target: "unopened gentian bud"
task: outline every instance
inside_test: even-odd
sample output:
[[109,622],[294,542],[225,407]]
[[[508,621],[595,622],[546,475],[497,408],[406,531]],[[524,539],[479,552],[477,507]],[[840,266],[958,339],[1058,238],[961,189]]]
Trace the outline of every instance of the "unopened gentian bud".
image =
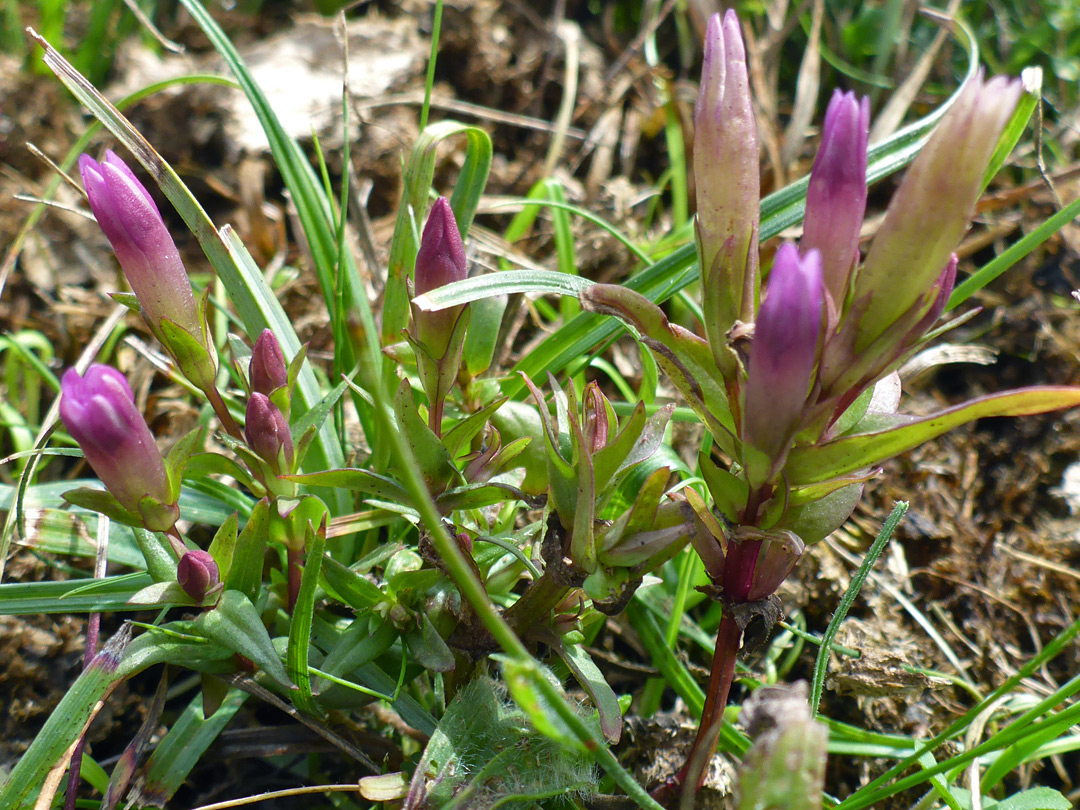
[[161,338],[160,324],[163,319],[169,320],[198,339],[202,340],[202,328],[189,279],[175,244],[151,196],[121,159],[110,150],[101,164],[84,153],[78,161],[91,210],[112,246],[123,271],[142,309],[144,317],[157,337]]
[[757,253],[760,189],[758,136],[750,92],[745,48],[736,14],[730,9],[724,16],[712,15],[707,27],[701,84],[695,109],[693,161],[703,284],[706,335],[716,354],[728,330],[737,319],[752,321],[758,282]]
[[[440,196],[433,205],[423,231],[415,265],[414,293],[420,295],[467,277],[467,261],[464,246],[455,217],[448,201]],[[424,312],[413,307],[414,338],[422,344],[434,360],[441,360],[446,353],[457,321],[464,306],[458,306],[431,312]]]
[[281,474],[292,470],[294,449],[290,429],[282,413],[265,394],[253,393],[247,403],[244,433],[248,446],[261,458],[265,461],[276,474]]
[[[750,350],[743,415],[742,438],[777,464],[784,457],[801,420],[817,358],[823,319],[823,301],[824,291],[820,254],[815,250],[801,258],[795,244],[785,243],[777,252],[764,299],[760,309]],[[758,476],[748,465],[748,473]]]
[[187,551],[181,558],[177,567],[177,581],[188,596],[197,601],[201,602],[207,594],[219,585],[220,581],[219,569],[214,559],[208,552],[201,550]]
[[851,274],[859,257],[858,241],[866,206],[867,145],[870,111],[868,98],[857,99],[854,93],[845,94],[836,90],[827,109],[820,146],[811,171],[807,194],[803,236],[799,246],[804,253],[816,248],[820,253],[826,290],[829,295],[830,313],[837,313],[843,306]]
[[614,439],[618,427],[614,412],[608,401],[595,382],[590,382],[586,387],[583,398],[583,422],[582,427],[587,449],[592,454],[596,453]]
[[[143,417],[135,405],[133,394],[124,376],[109,366],[94,363],[82,377],[75,369],[69,369],[62,378],[59,411],[65,427],[81,448],[90,465],[109,491],[126,510],[143,515],[147,529],[165,531],[171,528],[178,515],[162,456]],[[147,497],[156,503],[148,505]]]
[[269,329],[264,329],[253,348],[249,366],[249,375],[252,391],[269,396],[276,390],[286,385],[288,381],[288,370],[282,350],[273,332]]
[[[854,299],[868,301],[860,317],[859,335],[853,349],[857,353],[870,344],[899,317],[910,312],[912,306],[931,288],[966,230],[983,184],[983,177],[1000,137],[1018,102],[1022,91],[1021,82],[998,76],[985,82],[981,73],[968,81],[910,168],[892,200],[856,280]],[[933,306],[932,298],[923,305],[923,313]]]

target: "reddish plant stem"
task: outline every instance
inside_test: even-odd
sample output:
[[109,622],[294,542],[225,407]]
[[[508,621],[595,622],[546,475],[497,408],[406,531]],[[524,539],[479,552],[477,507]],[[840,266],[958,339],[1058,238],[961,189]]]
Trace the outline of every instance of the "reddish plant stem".
[[287,547],[287,556],[288,608],[289,615],[293,614],[297,601],[301,583],[303,560],[303,550]]
[[216,388],[211,387],[203,392],[207,398],[224,429],[234,438],[240,441],[245,441],[245,437],[239,425],[230,413],[226,404]]
[[[70,762],[68,778],[64,804],[65,810],[75,810],[78,789],[81,778],[81,764],[86,743],[85,732],[74,749]],[[89,616],[84,657],[84,672],[96,655],[98,645],[100,625],[100,613],[93,613]]]
[[736,659],[741,646],[742,631],[728,610],[722,618],[718,631],[708,691],[698,732],[685,764],[675,778],[675,783],[683,786],[680,807],[684,810],[693,807],[696,794],[704,781],[708,763],[715,751],[722,726],[725,708],[734,677]]

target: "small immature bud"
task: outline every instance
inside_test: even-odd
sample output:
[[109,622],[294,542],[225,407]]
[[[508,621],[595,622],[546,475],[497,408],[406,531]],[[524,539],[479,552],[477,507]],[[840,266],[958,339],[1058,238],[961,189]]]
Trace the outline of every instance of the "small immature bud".
[[749,357],[742,431],[744,439],[775,462],[783,458],[801,420],[818,354],[818,347],[822,328],[824,291],[820,254],[815,250],[801,258],[795,245],[787,242],[777,251],[765,298],[759,311]]
[[245,436],[248,446],[269,465],[275,474],[282,474],[291,471],[294,459],[293,455],[294,451],[290,429],[282,413],[265,394],[253,393],[249,399],[246,411],[245,426]]
[[276,390],[288,383],[288,370],[282,350],[273,332],[267,328],[261,334],[254,345],[249,366],[249,375],[252,391],[269,396]]
[[791,531],[774,530],[764,535],[758,552],[750,587],[745,600],[751,603],[763,599],[774,593],[790,574],[805,551],[805,545],[800,537]]
[[807,195],[804,231],[800,246],[804,254],[815,248],[821,253],[823,273],[833,312],[838,312],[843,306],[851,273],[859,258],[858,241],[866,206],[867,145],[870,111],[868,98],[857,99],[854,93],[843,94],[838,89],[832,97],[826,114],[821,143],[811,172]]
[[582,426],[587,450],[592,454],[596,453],[614,439],[618,428],[614,413],[608,401],[595,382],[590,382],[586,387],[583,398],[583,422]]
[[[440,197],[433,205],[423,232],[415,263],[414,293],[420,295],[467,277],[467,260],[459,229],[448,200]],[[432,359],[439,361],[446,354],[453,330],[463,307],[459,306],[431,312],[424,312],[413,308],[415,339],[425,347]]]
[[65,427],[81,448],[88,462],[109,491],[123,507],[140,515],[140,501],[148,497],[168,508],[154,510],[154,516],[146,528],[156,531],[165,531],[172,527],[177,514],[162,456],[145,421],[135,405],[133,394],[124,376],[109,366],[94,363],[82,377],[75,369],[69,369],[62,378],[59,411]]
[[214,559],[208,552],[201,550],[193,550],[184,554],[177,565],[177,581],[188,596],[197,601],[202,601],[208,593],[218,586],[220,579],[219,569]]
[[99,224],[112,246],[127,279],[141,306],[145,319],[157,337],[161,338],[160,323],[166,318],[201,341],[203,331],[189,280],[175,244],[151,196],[121,159],[110,150],[101,164],[85,154],[80,157],[79,165],[90,206]]

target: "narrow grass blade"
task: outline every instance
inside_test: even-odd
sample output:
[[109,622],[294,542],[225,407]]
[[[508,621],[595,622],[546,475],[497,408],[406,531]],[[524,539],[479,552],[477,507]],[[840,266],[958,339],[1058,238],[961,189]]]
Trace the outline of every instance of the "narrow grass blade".
[[897,503],[883,525],[875,540],[868,550],[861,565],[854,575],[823,636],[815,664],[809,703],[812,717],[817,717],[832,644],[847,614],[862,588],[875,562],[882,552],[908,508],[908,504],[902,501]]

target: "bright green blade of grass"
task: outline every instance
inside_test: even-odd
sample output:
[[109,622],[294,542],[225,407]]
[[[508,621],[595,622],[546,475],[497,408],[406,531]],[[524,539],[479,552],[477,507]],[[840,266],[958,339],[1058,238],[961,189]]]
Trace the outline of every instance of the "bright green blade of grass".
[[321,711],[312,694],[308,657],[315,601],[325,546],[325,529],[313,532],[309,527],[307,531],[310,540],[299,591],[290,623],[286,661],[288,674],[299,689],[290,696],[297,707],[313,716],[319,716]]

